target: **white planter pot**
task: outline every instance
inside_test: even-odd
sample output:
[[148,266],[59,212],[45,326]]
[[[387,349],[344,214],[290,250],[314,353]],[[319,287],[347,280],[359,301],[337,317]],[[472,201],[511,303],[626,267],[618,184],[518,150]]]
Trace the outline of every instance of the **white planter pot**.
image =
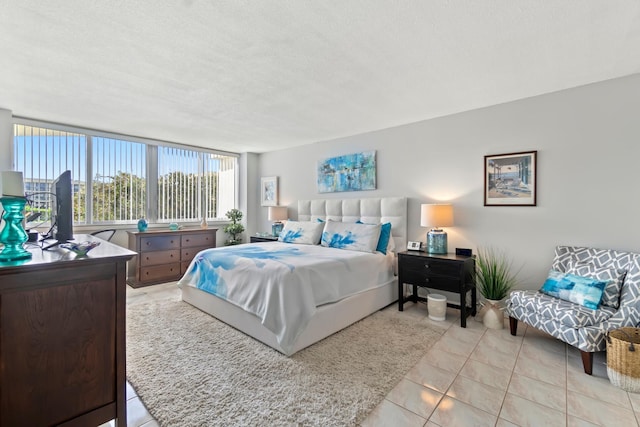
[[494,329],[504,329],[504,317],[502,309],[500,306],[500,301],[490,300],[486,299],[484,305],[485,303],[486,310],[484,311],[484,315],[482,319],[484,324],[487,328]]

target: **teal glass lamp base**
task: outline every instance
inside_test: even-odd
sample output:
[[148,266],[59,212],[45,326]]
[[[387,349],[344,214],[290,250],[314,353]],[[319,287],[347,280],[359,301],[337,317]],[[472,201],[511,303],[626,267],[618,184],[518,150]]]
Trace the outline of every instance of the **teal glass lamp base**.
[[31,253],[23,248],[23,244],[28,240],[28,236],[22,225],[23,215],[23,210],[26,203],[26,198],[18,197],[2,197],[0,200],[5,211],[3,218],[5,222],[5,226],[0,233],[0,243],[4,244],[4,248],[0,253],[0,262],[24,260],[32,257]]
[[448,254],[447,241],[447,233],[440,229],[431,229],[427,234],[427,243],[426,248],[428,253],[435,254]]
[[272,235],[275,237],[279,237],[279,236],[283,229],[284,225],[282,222],[276,222],[272,224]]

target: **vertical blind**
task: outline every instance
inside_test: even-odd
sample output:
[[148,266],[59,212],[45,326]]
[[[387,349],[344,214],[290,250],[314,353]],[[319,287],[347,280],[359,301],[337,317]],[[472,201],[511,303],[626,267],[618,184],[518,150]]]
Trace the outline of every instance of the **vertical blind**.
[[235,182],[237,163],[237,157],[174,147],[158,147],[158,219],[162,221],[197,220],[204,218],[211,219],[219,219],[223,217],[225,212],[235,206]]
[[[152,221],[199,221],[204,217],[209,220],[224,219],[224,213],[236,206],[237,155],[158,144],[151,144],[106,136],[56,125],[54,129],[34,125],[25,119],[23,123],[14,123],[14,168],[24,173],[26,191],[33,203],[27,210],[43,211],[42,221],[49,221],[51,183],[65,170],[72,171],[74,202],[74,224],[119,223],[131,223],[143,216]],[[155,170],[158,176],[149,177]]]
[[92,137],[93,207],[93,222],[119,222],[136,220],[146,215],[146,149],[145,144],[103,137]]
[[74,212],[74,223],[83,224],[87,222],[85,205],[86,191],[86,157],[87,139],[85,135],[77,133],[37,127],[14,124],[14,166],[16,170],[23,172],[26,193],[30,202],[25,209],[28,215],[36,212],[41,214],[39,221],[50,221],[51,197],[52,183],[63,171],[70,170],[72,174],[72,181]]

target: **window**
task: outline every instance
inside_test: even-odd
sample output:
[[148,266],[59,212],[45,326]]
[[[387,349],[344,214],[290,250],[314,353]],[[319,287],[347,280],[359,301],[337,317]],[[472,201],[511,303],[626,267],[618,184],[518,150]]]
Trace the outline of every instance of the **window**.
[[205,215],[208,220],[224,219],[224,212],[236,207],[237,155],[202,149],[198,150],[146,140],[83,130],[19,119],[14,125],[14,168],[24,173],[25,189],[32,203],[26,211],[42,213],[41,220],[49,221],[51,183],[62,171],[71,170],[74,184],[74,225],[134,223],[143,215],[150,221],[172,222],[177,221],[200,221]]
[[143,216],[147,217],[146,206],[146,149],[145,144],[104,137],[91,137],[92,147],[92,202],[93,223],[107,223],[130,222],[138,219]]
[[39,221],[49,222],[50,218],[51,183],[65,170],[72,170],[74,213],[74,224],[87,224],[86,209],[86,155],[87,139],[85,135],[77,133],[15,124],[14,129],[14,161],[15,169],[23,172],[25,187],[25,191],[30,197],[31,202],[25,209],[27,215],[35,213],[40,213]]
[[205,152],[169,147],[158,147],[158,219],[166,221],[189,220],[200,220],[205,214],[207,218],[220,218],[229,210],[235,207],[235,194],[234,187],[237,159],[233,157]]

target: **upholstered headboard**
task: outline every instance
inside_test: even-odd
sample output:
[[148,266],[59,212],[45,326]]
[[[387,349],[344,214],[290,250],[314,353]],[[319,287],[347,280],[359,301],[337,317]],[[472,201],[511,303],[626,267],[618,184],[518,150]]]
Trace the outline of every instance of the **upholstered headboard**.
[[388,197],[386,198],[344,199],[328,199],[302,200],[298,201],[298,221],[314,221],[318,219],[345,222],[355,222],[359,220],[365,223],[373,224],[390,222],[392,226],[392,234],[397,250],[405,250],[407,243],[407,200],[403,197]]

